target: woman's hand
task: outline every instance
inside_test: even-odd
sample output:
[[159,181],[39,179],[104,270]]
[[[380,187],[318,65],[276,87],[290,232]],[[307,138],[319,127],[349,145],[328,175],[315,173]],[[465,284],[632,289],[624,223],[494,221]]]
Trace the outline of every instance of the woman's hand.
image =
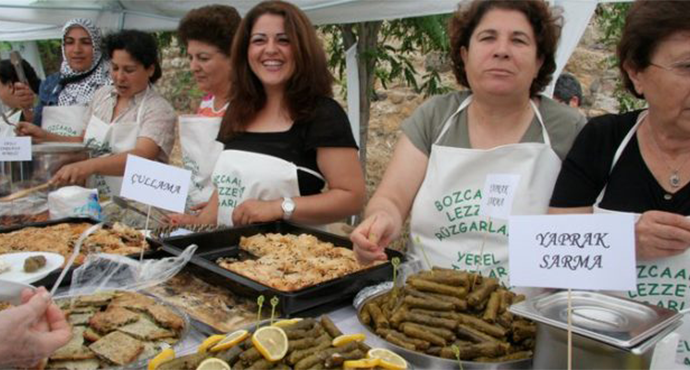
[[16,82],[13,86],[13,94],[12,92],[14,106],[23,109],[29,109],[33,107],[35,99],[35,95],[30,87],[20,82]]
[[173,226],[190,225],[198,224],[200,223],[198,215],[182,214],[174,213],[176,214],[168,214],[166,220],[168,224]]
[[636,247],[636,252],[638,259],[643,260],[668,257],[680,254],[686,251],[690,246],[690,221],[683,216],[673,213],[658,211],[646,211],[640,218],[635,225]]
[[390,243],[393,240],[399,236],[400,232],[400,228],[393,219],[386,213],[381,211],[371,215],[358,225],[351,234],[350,238],[354,244],[353,249],[359,262],[366,265],[378,260],[388,260],[384,250]]
[[16,124],[15,133],[19,136],[28,136],[32,137],[32,143],[42,143],[48,140],[48,132],[37,126],[31,123],[25,122],[20,122]]
[[233,226],[240,226],[263,222],[268,222],[282,219],[283,213],[281,205],[283,200],[261,201],[254,199],[250,199],[243,202],[237,207],[234,210],[232,216]]
[[0,312],[0,331],[5,339],[0,344],[0,364],[3,368],[7,366],[12,367],[32,367],[68,342],[72,334],[64,315],[51,299],[50,294],[42,287],[34,291],[25,290],[22,294],[22,305]]
[[93,175],[96,171],[89,159],[84,161],[78,162],[62,166],[50,181],[51,184],[59,186],[64,185],[84,185],[89,176]]

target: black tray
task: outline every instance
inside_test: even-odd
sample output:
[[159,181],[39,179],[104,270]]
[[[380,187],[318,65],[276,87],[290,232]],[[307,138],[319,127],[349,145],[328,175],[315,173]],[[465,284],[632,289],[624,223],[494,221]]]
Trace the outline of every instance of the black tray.
[[[71,217],[59,219],[18,225],[0,229],[0,234],[8,233],[30,227],[44,227],[64,223],[85,223],[96,224],[101,222],[95,219],[86,217]],[[35,286],[44,286],[49,289],[54,285],[63,269],[57,269],[42,279],[32,284]],[[70,284],[73,270],[79,266],[72,266],[62,281],[60,285],[62,287]],[[147,258],[155,252],[153,246],[157,245],[147,238],[150,246],[149,250],[143,254]],[[139,259],[139,254],[127,255],[129,257]]]
[[[315,229],[282,221],[199,233],[163,239],[161,242],[165,251],[178,255],[189,245],[195,244],[199,247],[190,262],[207,271],[207,275],[216,283],[227,287],[236,293],[256,297],[263,294],[265,298],[264,308],[270,309],[269,299],[275,296],[281,298],[278,308],[284,316],[289,317],[315,307],[338,302],[351,298],[364,287],[392,279],[392,265],[388,262],[339,278],[291,292],[280,291],[223,268],[214,262],[221,257],[236,257],[239,253],[240,236],[250,236],[262,233],[300,234],[305,233],[316,236],[319,240],[332,243],[337,246],[352,249],[352,244],[349,239]],[[404,261],[403,253],[393,250],[385,250],[389,259],[397,257]]]

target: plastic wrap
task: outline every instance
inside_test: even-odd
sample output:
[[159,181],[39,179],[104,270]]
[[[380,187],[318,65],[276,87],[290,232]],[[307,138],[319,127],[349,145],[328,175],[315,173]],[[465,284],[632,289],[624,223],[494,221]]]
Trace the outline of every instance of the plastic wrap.
[[113,290],[137,291],[160,284],[171,278],[181,270],[191,258],[197,249],[197,245],[190,245],[178,257],[169,257],[157,260],[136,260],[123,256],[102,253],[89,255],[82,266],[74,270],[71,285],[66,295],[71,296],[90,294],[100,291]]

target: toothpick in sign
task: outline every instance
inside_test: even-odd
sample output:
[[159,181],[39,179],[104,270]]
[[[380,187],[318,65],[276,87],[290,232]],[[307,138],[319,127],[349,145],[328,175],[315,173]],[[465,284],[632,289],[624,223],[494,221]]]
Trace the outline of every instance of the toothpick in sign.
[[275,314],[275,309],[279,302],[279,298],[276,296],[275,296],[271,298],[270,303],[272,308],[271,310],[270,325],[273,325]]
[[573,289],[568,289],[567,301],[568,305],[567,310],[567,325],[568,323],[567,332],[567,339],[568,349],[567,356],[568,366],[568,370],[572,370],[572,298],[571,294]]
[[430,263],[424,246],[419,236],[417,235],[415,238],[415,242],[420,248],[422,252],[424,258],[427,265],[427,267],[430,271],[432,269],[432,265]]
[[265,298],[263,295],[260,295],[257,299],[258,308],[257,323],[257,329],[259,328],[261,319],[261,314],[262,306],[264,302]]
[[[487,235],[487,233],[483,233],[482,243],[480,248],[480,252],[479,259],[474,272],[475,273],[472,284],[471,283],[471,287],[473,290],[476,284],[476,280],[479,273],[479,268],[481,264],[482,266],[483,257],[483,253]],[[491,222],[491,218],[489,215],[488,220],[488,224],[492,223]]]
[[455,356],[458,363],[459,367],[461,370],[463,369],[462,362],[460,359],[460,352],[459,347],[455,344],[454,343],[451,347],[452,350]]
[[[147,215],[146,218],[144,231],[149,231],[149,222],[151,210],[151,205],[148,205]],[[141,248],[140,255],[140,262],[143,260],[144,248]]]

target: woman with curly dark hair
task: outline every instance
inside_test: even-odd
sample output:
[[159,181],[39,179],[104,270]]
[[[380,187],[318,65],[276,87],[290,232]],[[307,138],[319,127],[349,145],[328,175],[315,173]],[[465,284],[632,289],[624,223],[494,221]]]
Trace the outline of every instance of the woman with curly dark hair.
[[83,184],[89,180],[91,186],[98,187],[100,196],[105,197],[119,194],[128,154],[167,163],[173,145],[174,135],[175,112],[169,102],[154,89],[153,85],[162,75],[159,59],[157,42],[152,35],[138,30],[124,30],[107,36],[103,39],[103,49],[109,60],[113,85],[103,86],[95,92],[87,110],[85,131],[82,136],[62,136],[45,130],[35,125],[23,122],[18,125],[18,134],[32,137],[34,142],[82,142],[91,150],[92,158],[78,162],[62,166],[50,181],[53,185]]
[[555,54],[560,33],[560,19],[553,15],[546,1],[476,0],[461,5],[450,21],[449,30],[453,68],[458,83],[469,89],[431,98],[402,124],[403,133],[382,182],[366,209],[366,218],[351,235],[359,258],[365,262],[385,258],[383,248],[399,235],[405,220],[411,212],[411,253],[420,256],[420,243],[426,246],[430,264],[465,270],[480,270],[484,276],[495,276],[507,283],[508,254],[507,223],[501,220],[488,220],[480,215],[481,194],[488,174],[511,174],[518,178],[512,214],[538,214],[546,212],[554,182],[564,157],[585,119],[575,111],[539,94],[549,82],[555,67]]
[[201,209],[209,199],[214,190],[211,180],[211,176],[215,162],[223,148],[222,143],[216,141],[221,120],[227,109],[230,86],[230,73],[231,69],[230,58],[233,38],[241,21],[241,17],[235,8],[224,5],[209,5],[189,11],[178,25],[178,38],[186,48],[191,72],[199,88],[206,94],[194,115],[182,115],[179,119],[179,133],[184,167],[192,172],[192,178],[187,205],[191,211]]
[[357,154],[357,148],[346,114],[337,102],[332,99],[332,77],[327,67],[326,57],[313,26],[304,13],[292,4],[281,1],[266,1],[257,5],[248,12],[239,27],[232,47],[229,108],[224,116],[218,138],[225,146],[217,162],[212,177],[216,190],[207,207],[197,216],[180,215],[171,218],[178,223],[216,223],[236,226],[283,219],[314,225],[329,223],[359,212],[363,204],[365,193],[363,177]]

